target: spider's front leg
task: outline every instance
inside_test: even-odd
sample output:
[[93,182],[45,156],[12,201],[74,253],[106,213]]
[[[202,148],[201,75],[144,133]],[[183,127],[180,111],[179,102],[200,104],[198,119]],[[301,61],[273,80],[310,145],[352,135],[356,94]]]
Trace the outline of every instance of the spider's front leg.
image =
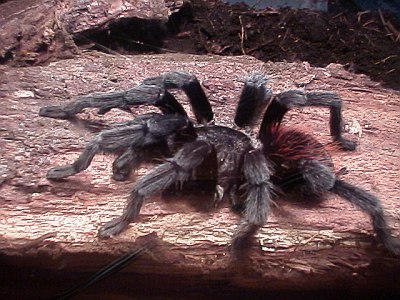
[[154,168],[147,174],[138,180],[130,194],[127,205],[121,217],[119,217],[107,223],[100,228],[99,235],[101,238],[105,238],[116,235],[123,231],[129,224],[135,220],[139,213],[145,198],[162,191],[173,185],[181,185],[189,179],[194,169],[200,165],[208,155],[215,154],[211,145],[204,141],[196,141],[185,145],[172,157],[162,164]]
[[186,72],[178,71],[173,71],[156,77],[145,79],[143,82],[144,85],[152,85],[161,87],[165,89],[180,89],[184,91],[188,97],[196,119],[199,123],[206,124],[213,119],[213,114],[211,106],[208,100],[200,83],[196,77]]
[[287,91],[274,96],[264,115],[262,124],[260,130],[260,138],[263,139],[263,135],[267,134],[266,128],[270,127],[272,123],[280,123],[287,111],[292,108],[299,107],[309,106],[328,107],[330,110],[330,133],[332,136],[334,141],[339,143],[340,146],[345,150],[354,150],[356,147],[356,143],[347,139],[342,136],[342,100],[337,94],[329,92],[308,92],[296,91]]
[[142,156],[143,148],[163,143],[168,136],[189,125],[188,119],[180,115],[162,115],[154,113],[150,113],[134,120],[101,132],[87,145],[85,149],[76,161],[70,165],[50,169],[46,178],[55,180],[64,178],[78,173],[88,168],[95,154],[101,151],[111,153],[122,153],[117,158],[113,165],[114,177],[118,180],[124,180],[129,175],[131,170],[138,166],[142,160]]
[[180,89],[184,91],[188,97],[193,110],[194,115],[199,123],[206,124],[210,122],[213,118],[212,108],[200,83],[195,76],[191,75],[187,72],[173,71],[156,77],[145,79],[142,84],[134,88],[124,91],[116,92],[94,93],[87,95],[78,97],[75,101],[69,103],[64,106],[48,106],[40,109],[39,114],[41,116],[59,119],[70,119],[86,108],[98,108],[98,114],[104,114],[115,107],[129,112],[132,106],[145,105],[150,105],[158,107],[165,114],[177,113],[186,116],[186,113],[181,105],[166,89]]
[[245,80],[244,84],[235,113],[234,121],[237,126],[242,127],[249,126],[253,126],[258,120],[261,114],[272,99],[272,94],[271,90],[267,89],[266,86],[267,80],[264,74],[256,73],[251,73]]
[[164,94],[162,89],[156,86],[140,85],[136,87],[126,91],[113,92],[95,93],[77,97],[75,101],[68,103],[63,106],[50,106],[42,107],[39,112],[40,116],[48,117],[58,119],[71,119],[86,108],[98,108],[98,114],[104,114],[113,108],[118,108],[126,111],[130,111],[130,106],[148,104],[156,105],[157,102],[162,102]]
[[262,151],[258,149],[248,152],[245,156],[243,166],[243,171],[247,186],[247,196],[245,200],[243,216],[239,225],[232,239],[231,251],[234,258],[249,246],[250,242],[257,230],[265,224],[272,200],[274,195],[273,186],[270,180],[272,170]]

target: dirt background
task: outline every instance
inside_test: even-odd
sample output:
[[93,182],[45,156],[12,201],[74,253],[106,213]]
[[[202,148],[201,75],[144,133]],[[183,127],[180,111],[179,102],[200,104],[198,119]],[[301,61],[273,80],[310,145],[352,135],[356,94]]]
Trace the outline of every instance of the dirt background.
[[113,25],[108,36],[101,34],[82,33],[89,39],[120,53],[167,52],[179,52],[199,54],[236,55],[250,55],[263,61],[306,61],[314,66],[323,67],[331,63],[341,63],[349,72],[363,73],[391,88],[400,89],[400,41],[399,22],[386,12],[356,11],[339,3],[331,6],[329,13],[304,10],[276,9],[254,10],[243,4],[229,5],[219,0],[191,0],[189,5],[184,6],[179,13],[174,13],[166,24],[168,28],[153,28],[154,35],[129,33]]
[[[193,23],[187,23],[182,30],[188,32],[188,37],[195,47],[197,53],[212,53],[226,55],[234,55],[247,54],[263,61],[308,61],[311,65],[323,67],[332,62],[339,63],[343,65],[352,72],[367,74],[375,80],[384,82],[392,88],[400,88],[400,36],[396,36],[389,32],[383,23],[386,19],[397,25],[395,20],[387,15],[380,17],[378,12],[351,12],[342,7],[338,6],[330,13],[286,9],[274,10],[254,11],[244,5],[235,5],[231,6],[218,1],[211,1],[193,0]],[[397,38],[397,42],[392,41]]]
[[[98,1],[87,8],[87,3],[73,0],[57,3],[51,0],[39,0],[21,1],[9,0],[4,3],[0,12],[0,23],[4,31],[0,35],[0,63],[17,66],[40,65],[59,59],[72,58],[82,49],[94,49],[112,54],[175,53],[234,55],[250,55],[265,62],[270,61],[308,61],[312,66],[323,67],[331,63],[341,63],[349,72],[363,73],[391,88],[400,89],[400,21],[384,11],[357,11],[348,1],[331,1],[328,13],[305,10],[275,9],[254,10],[243,4],[229,5],[219,0],[192,0],[188,1],[174,0],[156,0],[146,3],[130,0],[126,2],[116,0],[107,6],[107,1]],[[41,5],[49,13],[42,15],[40,9]]]

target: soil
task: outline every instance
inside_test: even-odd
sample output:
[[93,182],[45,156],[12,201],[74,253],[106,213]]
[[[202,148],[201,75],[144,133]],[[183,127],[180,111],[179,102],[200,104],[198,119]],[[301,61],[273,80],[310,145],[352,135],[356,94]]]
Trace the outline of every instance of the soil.
[[[376,81],[381,82],[387,87],[400,89],[400,24],[394,18],[384,12],[357,11],[352,8],[338,4],[327,13],[307,10],[275,9],[254,10],[243,4],[229,5],[219,0],[190,0],[177,11],[171,14],[166,25],[162,22],[151,19],[129,18],[117,18],[104,27],[95,24],[91,27],[72,33],[72,40],[68,34],[62,39],[53,41],[56,45],[43,47],[42,34],[32,37],[28,30],[23,45],[16,46],[8,45],[9,49],[4,56],[0,58],[0,63],[20,66],[46,64],[52,61],[74,56],[77,52],[75,44],[82,49],[92,48],[112,54],[133,54],[174,52],[194,54],[215,54],[227,56],[248,54],[262,61],[285,62],[306,61],[313,66],[324,67],[331,63],[340,63],[351,72],[366,74]],[[335,1],[340,4],[345,1]]]
[[[165,48],[176,51],[201,54],[210,53],[222,55],[238,55],[247,54],[263,61],[307,61],[314,66],[324,67],[330,63],[340,63],[352,72],[368,74],[373,80],[382,82],[385,86],[400,89],[400,38],[396,21],[388,15],[378,12],[356,12],[346,11],[344,7],[338,7],[330,13],[302,10],[278,9],[254,10],[243,4],[229,5],[217,0],[208,1],[198,0],[191,0],[191,9],[184,9],[180,16],[174,16],[168,24],[170,29],[174,30],[178,27],[176,34],[165,41]],[[391,24],[393,31],[388,28],[388,20]]]

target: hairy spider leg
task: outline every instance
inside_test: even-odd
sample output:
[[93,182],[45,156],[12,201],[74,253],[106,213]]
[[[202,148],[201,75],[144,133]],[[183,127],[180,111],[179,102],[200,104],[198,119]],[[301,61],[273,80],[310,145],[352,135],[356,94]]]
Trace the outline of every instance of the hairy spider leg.
[[331,165],[323,161],[323,158],[316,159],[308,158],[302,158],[293,163],[288,162],[283,168],[277,165],[278,173],[274,174],[274,181],[281,193],[294,197],[293,200],[298,201],[311,202],[323,200],[328,191],[332,188],[335,182],[335,175]]
[[119,155],[114,161],[112,167],[112,173],[113,171],[112,179],[119,181],[124,181],[128,179],[133,170],[135,170],[141,163],[141,162],[145,160],[145,154],[144,152],[148,149],[141,149],[133,147],[129,147],[126,151]]
[[141,155],[129,154],[125,153],[128,151],[132,152],[137,151],[141,152],[143,148],[161,143],[165,143],[168,136],[172,135],[179,130],[187,127],[189,123],[188,119],[178,114],[163,115],[155,113],[151,113],[140,117],[130,122],[125,122],[123,125],[104,130],[100,133],[87,145],[85,149],[76,161],[70,165],[50,169],[47,174],[47,179],[61,179],[78,173],[86,169],[90,164],[95,154],[101,151],[111,153],[120,154],[113,166],[116,177],[121,180],[121,176],[126,176],[127,167],[135,168],[141,161]]
[[[142,149],[145,151],[140,151],[136,146],[131,146],[113,162],[113,179],[120,181],[128,179],[131,173],[144,159],[144,157],[149,156],[150,152],[155,152],[151,149]],[[178,114],[184,116],[188,121],[186,128],[186,130],[178,132],[177,133],[182,141],[193,140],[196,136],[196,134],[193,125],[189,120],[183,106],[178,102],[174,96],[165,90],[160,100],[156,104],[164,114]],[[168,155],[163,156],[170,156],[170,150],[168,145],[163,145],[163,143],[157,143],[157,152],[161,152]],[[176,138],[175,142],[179,142],[179,138]],[[154,146],[155,144],[150,145]]]
[[200,83],[196,77],[186,72],[178,71],[173,71],[156,77],[145,79],[142,84],[149,85],[153,85],[158,86],[165,89],[179,89],[183,90],[186,94],[188,98],[192,108],[194,114],[198,123],[205,124],[209,123],[213,118],[213,112],[209,101]]
[[105,238],[116,235],[123,231],[127,226],[137,218],[145,198],[162,191],[173,185],[180,185],[189,180],[195,168],[199,166],[209,155],[215,153],[212,146],[208,143],[204,141],[194,141],[194,142],[186,144],[171,158],[164,163],[155,167],[148,173],[137,181],[130,194],[127,205],[121,217],[115,219],[102,226],[99,231],[99,236]]
[[243,216],[239,225],[233,237],[232,241],[231,250],[234,257],[248,246],[250,241],[254,236],[257,230],[265,224],[274,193],[273,186],[270,177],[273,171],[269,163],[265,157],[261,149],[255,149],[257,150],[252,150],[245,154],[243,165],[243,172],[247,187]]
[[269,102],[272,96],[271,90],[267,89],[266,86],[267,80],[264,74],[256,73],[251,73],[245,80],[245,81],[239,100],[236,110],[234,120],[235,124],[240,127],[253,126],[260,116]]
[[267,133],[263,137],[263,149],[264,153],[273,164],[274,168],[273,180],[284,194],[294,192],[295,196],[307,201],[314,200],[323,200],[324,195],[331,192],[337,195],[351,203],[366,213],[371,217],[374,230],[378,238],[388,250],[395,254],[400,254],[400,242],[391,237],[390,230],[384,216],[384,212],[380,200],[371,194],[362,189],[338,179],[335,176],[332,162],[329,155],[318,141],[311,136],[300,131],[280,127],[278,122],[266,128]]
[[360,188],[336,178],[332,170],[324,164],[319,161],[311,160],[305,160],[302,165],[300,171],[303,179],[301,188],[303,196],[322,196],[329,191],[337,195],[351,203],[371,217],[373,228],[377,236],[377,238],[391,253],[398,255],[400,254],[400,242],[391,237],[391,230],[390,230],[385,218],[383,208],[379,199],[366,191]]
[[48,117],[58,119],[71,119],[77,114],[81,112],[86,108],[98,108],[98,114],[104,114],[114,108],[118,108],[122,110],[131,112],[131,107],[141,105],[150,105],[158,107],[164,113],[177,113],[186,116],[184,109],[180,103],[167,91],[165,89],[155,85],[142,84],[134,88],[125,91],[115,92],[94,93],[87,95],[78,97],[75,101],[69,103],[64,106],[50,106],[42,107],[39,112],[40,116]]
[[[285,193],[290,191],[294,191],[298,195],[305,200],[323,200],[323,196],[328,192],[336,194],[354,205],[358,208],[367,213],[371,217],[374,230],[377,235],[378,240],[381,241],[388,250],[395,254],[400,254],[400,242],[391,237],[390,230],[384,216],[384,212],[380,200],[371,194],[362,189],[350,184],[336,178],[331,160],[328,154],[323,148],[315,139],[308,135],[294,130],[280,128],[275,125],[270,130],[271,138],[273,138],[273,142],[269,141],[265,143],[264,152],[275,164],[275,169],[274,177],[278,177],[278,186]],[[278,132],[273,132],[273,128]],[[279,166],[282,162],[283,167]]]
[[134,88],[124,91],[116,92],[94,93],[87,95],[78,97],[75,101],[69,103],[64,106],[48,106],[40,108],[39,115],[41,116],[59,119],[68,119],[72,118],[86,108],[98,108],[98,114],[104,114],[113,108],[118,108],[127,111],[131,111],[130,107],[140,105],[152,105],[158,107],[165,113],[178,113],[183,115],[187,115],[182,106],[166,89],[182,89],[187,95],[197,121],[203,124],[209,123],[213,118],[213,114],[211,106],[200,83],[196,77],[186,72],[180,72],[177,71],[144,80],[142,84]]
[[264,138],[263,135],[267,134],[268,130],[264,130],[273,123],[280,123],[288,110],[295,107],[313,106],[330,107],[330,133],[332,136],[334,141],[339,143],[340,146],[345,150],[354,150],[356,147],[356,143],[346,139],[342,136],[342,114],[341,116],[342,103],[341,99],[337,94],[328,92],[306,92],[292,90],[281,93],[274,96],[264,115],[260,130],[260,139]]
[[335,180],[335,174],[334,174],[331,166],[318,160],[309,159],[302,159],[300,162],[300,174],[302,175],[302,179],[303,185],[301,189],[302,191],[302,195],[311,198],[316,199],[317,197],[321,197],[334,186]]
[[395,239],[391,236],[391,232],[385,218],[383,208],[379,199],[373,195],[362,189],[351,184],[338,179],[336,179],[334,186],[329,190],[338,195],[366,213],[371,217],[373,228],[379,241],[391,252],[396,255],[400,255],[400,241]]
[[59,119],[68,119],[72,118],[86,108],[99,108],[98,114],[104,114],[113,108],[119,108],[123,110],[129,110],[129,106],[145,104],[155,104],[160,98],[163,93],[163,90],[155,86],[140,85],[126,91],[113,92],[95,93],[77,97],[75,101],[68,103],[64,106],[48,106],[40,108],[39,115],[41,116]]

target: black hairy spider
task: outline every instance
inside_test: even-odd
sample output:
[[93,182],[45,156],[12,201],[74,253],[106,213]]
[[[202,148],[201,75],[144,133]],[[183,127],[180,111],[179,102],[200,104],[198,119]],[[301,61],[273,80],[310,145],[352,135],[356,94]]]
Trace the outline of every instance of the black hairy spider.
[[[181,186],[189,182],[205,180],[213,184],[215,205],[227,199],[233,207],[242,209],[242,219],[232,239],[232,250],[241,249],[265,222],[272,202],[275,198],[293,193],[303,200],[322,199],[329,191],[338,195],[370,215],[376,236],[390,252],[400,254],[400,243],[392,238],[379,199],[362,189],[336,178],[330,156],[321,144],[309,134],[282,126],[281,121],[288,110],[295,107],[312,106],[328,107],[330,111],[330,132],[336,144],[345,150],[354,150],[357,144],[342,137],[341,99],[337,94],[326,92],[305,92],[293,90],[274,95],[266,86],[266,76],[256,73],[250,74],[245,81],[239,100],[234,119],[237,129],[213,124],[213,113],[209,102],[198,80],[187,72],[172,72],[145,80],[139,86],[122,92],[96,93],[80,97],[75,101],[64,106],[43,107],[39,114],[50,118],[70,119],[86,108],[99,108],[98,114],[103,114],[114,108],[126,110],[138,105],[153,105],[160,109],[162,113],[149,113],[138,116],[131,121],[117,124],[100,132],[88,145],[76,161],[70,165],[50,169],[46,178],[55,180],[64,178],[80,172],[88,167],[95,154],[101,151],[118,154],[113,164],[113,179],[126,180],[132,171],[147,159],[164,156],[164,162],[157,165],[144,176],[137,180],[130,194],[126,208],[121,216],[103,225],[99,231],[99,236],[105,238],[118,234],[137,218],[144,200],[151,195],[161,192],[172,186]],[[181,89],[186,93],[198,124],[193,123],[180,103],[169,93],[168,89]],[[241,131],[255,124],[261,116],[262,120],[257,139]]]

